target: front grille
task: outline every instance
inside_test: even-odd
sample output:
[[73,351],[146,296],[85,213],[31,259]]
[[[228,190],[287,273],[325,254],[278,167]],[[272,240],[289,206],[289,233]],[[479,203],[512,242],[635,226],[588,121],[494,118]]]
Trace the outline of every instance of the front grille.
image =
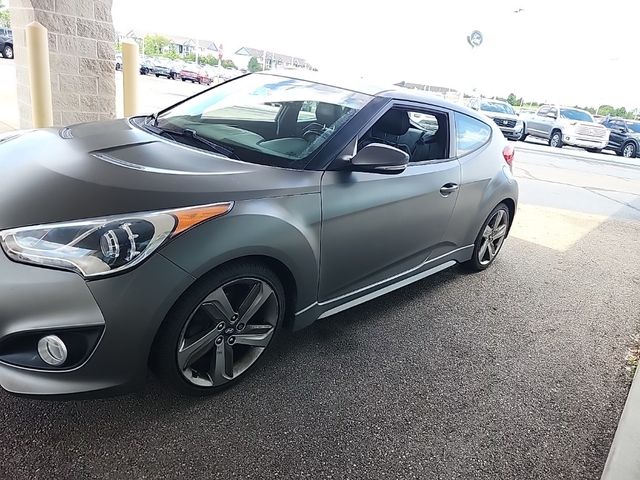
[[494,121],[498,126],[505,127],[513,128],[516,124],[516,120],[509,119],[495,118],[494,117]]
[[576,134],[581,135],[599,138],[604,138],[606,135],[606,129],[602,127],[582,125],[579,125],[576,129]]

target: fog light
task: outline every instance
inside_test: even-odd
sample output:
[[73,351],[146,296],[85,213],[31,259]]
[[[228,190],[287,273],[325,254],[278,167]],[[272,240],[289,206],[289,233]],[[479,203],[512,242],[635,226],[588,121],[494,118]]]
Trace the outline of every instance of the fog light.
[[52,366],[61,366],[67,359],[67,348],[63,341],[57,335],[49,335],[41,338],[38,342],[38,352],[43,361]]

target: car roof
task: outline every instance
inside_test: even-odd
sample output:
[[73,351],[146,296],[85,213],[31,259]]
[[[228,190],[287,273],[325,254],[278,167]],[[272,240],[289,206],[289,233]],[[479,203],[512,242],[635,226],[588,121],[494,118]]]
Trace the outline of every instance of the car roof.
[[474,110],[458,104],[453,103],[436,96],[420,90],[409,89],[395,85],[387,85],[371,83],[361,79],[351,79],[341,76],[339,79],[334,76],[323,74],[319,72],[304,70],[270,70],[253,74],[267,75],[271,75],[313,82],[347,90],[371,96],[411,102],[422,103],[451,110],[455,110],[483,121],[483,116]]

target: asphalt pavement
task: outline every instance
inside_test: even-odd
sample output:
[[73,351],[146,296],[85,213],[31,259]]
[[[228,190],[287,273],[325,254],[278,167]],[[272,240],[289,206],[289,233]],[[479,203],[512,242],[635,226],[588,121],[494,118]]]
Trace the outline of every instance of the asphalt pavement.
[[[180,397],[164,390],[152,376],[141,392],[121,397],[90,401],[51,402],[14,397],[0,391],[0,479],[247,478],[322,478],[519,479],[599,479],[630,384],[623,362],[632,335],[640,331],[640,167],[617,164],[615,155],[586,155],[529,144],[517,144],[515,171],[521,186],[521,203],[511,235],[493,267],[474,276],[455,268],[325,320],[297,333],[285,333],[250,376],[234,388],[206,400]],[[204,87],[144,76],[142,109],[151,111]],[[0,108],[0,121],[11,125],[10,108]],[[10,69],[1,62],[0,79]]]
[[602,471],[630,382],[623,366],[626,348],[639,328],[640,258],[640,169],[610,165],[594,166],[578,160],[562,162],[529,152],[516,153],[516,173],[521,181],[522,201],[511,235],[494,267],[480,274],[466,274],[457,267],[296,332],[284,334],[259,367],[235,388],[208,399],[184,398],[164,391],[154,378],[137,394],[103,400],[56,402],[32,400],[0,393],[1,479],[276,478],[565,479],[598,479]]

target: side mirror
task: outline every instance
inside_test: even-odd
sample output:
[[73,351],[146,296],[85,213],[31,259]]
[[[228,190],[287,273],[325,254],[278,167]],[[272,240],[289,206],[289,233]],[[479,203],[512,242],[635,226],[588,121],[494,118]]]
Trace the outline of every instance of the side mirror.
[[409,154],[397,148],[383,144],[377,143],[371,143],[362,148],[351,160],[351,164],[359,171],[363,171],[376,173],[393,174],[400,173],[405,170],[409,162]]
[[617,131],[622,134],[627,133],[627,129],[623,127],[619,127],[618,126]]
[[549,118],[557,119],[555,118],[557,118],[556,114],[555,114],[552,112],[548,112],[546,116]]

